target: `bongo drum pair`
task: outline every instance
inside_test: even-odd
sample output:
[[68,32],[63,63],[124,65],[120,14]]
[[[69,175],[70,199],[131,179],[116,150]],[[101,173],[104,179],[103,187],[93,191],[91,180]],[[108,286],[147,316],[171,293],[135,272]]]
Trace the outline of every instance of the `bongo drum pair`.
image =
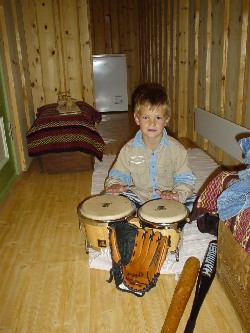
[[[85,243],[86,253],[89,253],[89,249],[92,248],[98,250],[109,247],[109,243],[108,226],[115,222],[126,220],[129,224],[136,215],[136,206],[127,198],[122,196],[105,194],[107,195],[97,195],[86,200],[78,206],[79,223],[79,227],[85,238]],[[152,229],[160,231],[165,236],[169,236],[169,251],[176,254],[176,259],[178,262],[179,256],[179,249],[182,243],[183,227],[186,222],[186,218],[189,212],[187,208],[181,203],[174,200],[160,199],[156,199],[147,202],[139,208],[137,213],[140,226],[145,229]]]

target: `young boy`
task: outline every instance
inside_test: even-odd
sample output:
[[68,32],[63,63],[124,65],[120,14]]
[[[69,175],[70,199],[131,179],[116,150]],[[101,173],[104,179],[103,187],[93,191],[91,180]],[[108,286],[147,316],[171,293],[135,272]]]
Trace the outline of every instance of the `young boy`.
[[127,143],[121,150],[114,165],[110,171],[108,177],[105,182],[105,189],[106,193],[117,193],[127,197],[139,207],[147,201],[158,198],[173,199],[185,203],[186,199],[193,194],[195,179],[196,179],[189,167],[186,149],[175,139],[167,135],[165,126],[167,126],[170,118],[170,107],[169,100],[164,88],[158,84],[146,84],[140,89],[135,97],[134,108],[134,116],[136,124],[140,126],[140,130],[136,134],[134,138]]

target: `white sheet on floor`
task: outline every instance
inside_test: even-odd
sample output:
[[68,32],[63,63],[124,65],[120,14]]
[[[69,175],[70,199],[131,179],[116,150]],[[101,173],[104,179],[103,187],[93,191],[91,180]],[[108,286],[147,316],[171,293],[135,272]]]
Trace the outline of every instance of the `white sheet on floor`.
[[[214,236],[207,234],[203,234],[199,232],[196,222],[191,223],[193,224],[186,224],[184,228],[182,245],[180,249],[179,257],[179,261],[176,261],[176,254],[168,253],[167,258],[161,270],[161,274],[179,274],[182,270],[186,260],[191,256],[196,256],[202,264],[209,242],[215,238]],[[218,167],[218,165],[205,152],[198,148],[187,149],[191,169],[197,178],[195,190],[197,194],[208,178],[211,177]],[[99,194],[103,189],[104,182],[110,168],[115,159],[115,155],[110,155],[105,157],[104,155],[103,162],[96,161],[93,175],[91,195]],[[90,268],[110,271],[111,265],[111,260],[109,248],[96,251],[90,248],[89,263]]]

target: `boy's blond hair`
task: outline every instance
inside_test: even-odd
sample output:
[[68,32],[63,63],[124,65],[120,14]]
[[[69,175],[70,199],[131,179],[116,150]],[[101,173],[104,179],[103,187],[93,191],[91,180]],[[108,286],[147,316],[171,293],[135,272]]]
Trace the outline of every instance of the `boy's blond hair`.
[[150,109],[157,108],[155,109],[161,108],[161,110],[165,113],[168,118],[171,116],[171,109],[169,99],[164,87],[161,85],[157,83],[147,83],[149,84],[144,84],[139,86],[135,91],[134,104],[134,111],[137,116],[140,112],[140,108],[143,104],[143,106],[149,106]]

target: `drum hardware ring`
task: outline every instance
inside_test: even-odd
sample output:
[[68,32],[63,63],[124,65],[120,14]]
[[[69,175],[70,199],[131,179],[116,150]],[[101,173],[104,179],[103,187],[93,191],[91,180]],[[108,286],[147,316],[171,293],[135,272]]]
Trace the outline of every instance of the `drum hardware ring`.
[[168,246],[170,249],[171,245],[171,236],[169,234],[168,239]]
[[176,260],[178,263],[179,259],[179,249],[177,246],[176,251]]
[[187,219],[183,220],[178,223],[177,229],[180,233],[182,231],[186,223],[192,223],[188,221],[188,217]]

